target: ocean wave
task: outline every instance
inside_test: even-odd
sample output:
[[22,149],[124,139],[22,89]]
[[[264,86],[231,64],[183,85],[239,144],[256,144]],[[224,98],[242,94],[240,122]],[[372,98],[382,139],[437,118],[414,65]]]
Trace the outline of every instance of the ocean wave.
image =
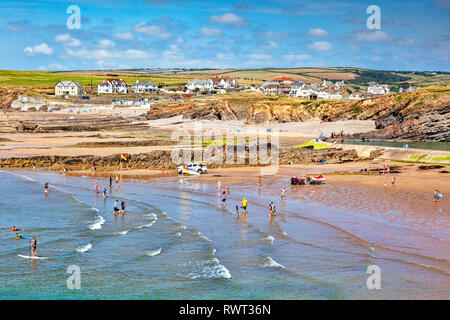
[[221,264],[218,258],[214,256],[216,249],[212,247],[211,252],[211,258],[206,260],[194,261],[189,262],[182,265],[185,269],[191,269],[191,272],[185,273],[180,276],[186,277],[193,280],[200,279],[229,279],[232,277],[230,272],[225,266]]
[[200,233],[202,232],[197,231],[197,233],[198,237],[208,242],[212,242],[210,239],[205,236]]
[[269,235],[264,238],[264,239],[271,244],[272,244],[275,239],[270,235]]
[[102,229],[101,228],[101,227],[104,223],[105,221],[103,217],[99,215],[98,217],[97,215],[97,218],[94,223],[89,226],[89,229],[94,230]]
[[142,225],[138,227],[135,228],[137,229],[148,228],[152,226],[153,226],[156,221],[155,220],[150,223]]
[[180,237],[181,237],[182,233],[181,235],[181,232],[177,232],[175,235],[175,236]]
[[93,245],[89,243],[76,249],[76,251],[81,253],[89,251],[93,246],[91,246]]
[[99,211],[100,210],[94,207],[90,207],[90,210],[92,210],[98,213]]
[[278,263],[269,256],[265,256],[263,259],[263,263],[262,266],[266,268],[279,268],[284,269],[286,268],[282,265]]
[[115,233],[117,235],[125,235],[131,230],[127,230],[123,231]]
[[155,220],[158,220],[157,215],[154,213],[147,213],[146,215],[146,219],[147,218]]
[[152,251],[146,252],[145,255],[150,256],[155,256],[160,254],[162,250],[162,248],[159,248],[159,249]]

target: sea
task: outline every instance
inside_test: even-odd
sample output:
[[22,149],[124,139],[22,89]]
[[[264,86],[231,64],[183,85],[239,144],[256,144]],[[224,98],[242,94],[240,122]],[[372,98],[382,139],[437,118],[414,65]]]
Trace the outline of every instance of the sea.
[[[270,184],[259,186],[256,181],[229,186],[230,192],[224,206],[218,194],[216,183],[197,181],[195,177],[185,177],[182,182],[176,177],[164,177],[148,180],[121,180],[118,186],[109,187],[109,179],[90,176],[76,177],[43,170],[0,170],[0,299],[213,299],[450,299],[450,242],[448,208],[432,208],[421,216],[409,216],[409,208],[394,204],[380,206],[375,203],[353,202],[346,206],[324,200],[323,195],[352,198],[353,189],[340,186],[290,186],[287,178],[276,178]],[[15,239],[15,234],[9,230],[13,226],[22,229],[21,234],[27,237],[37,237],[37,255],[48,259],[25,259],[17,255],[30,255],[29,239]],[[247,216],[235,215],[243,195],[249,200]],[[126,202],[125,215],[112,214],[115,200]],[[94,191],[96,181],[100,190],[106,185],[108,195],[105,199]],[[283,185],[287,186],[288,200],[281,201],[279,191]],[[271,201],[275,202],[276,216],[270,217],[268,206]],[[43,192],[45,182],[49,183],[49,194]],[[79,285],[74,287],[74,275]]]

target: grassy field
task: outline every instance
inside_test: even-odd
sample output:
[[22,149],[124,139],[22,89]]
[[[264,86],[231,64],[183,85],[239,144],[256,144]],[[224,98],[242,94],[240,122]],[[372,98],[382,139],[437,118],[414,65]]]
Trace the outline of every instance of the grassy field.
[[450,85],[450,73],[442,73],[434,75],[428,72],[402,72],[371,70],[355,68],[291,68],[287,69],[273,68],[265,68],[263,69],[236,69],[214,70],[199,70],[152,74],[139,74],[140,70],[85,71],[50,72],[36,71],[18,71],[0,70],[0,87],[30,87],[53,88],[56,83],[61,80],[71,80],[80,82],[84,86],[88,86],[91,82],[95,86],[106,78],[112,74],[117,75],[131,85],[137,80],[148,81],[167,86],[184,86],[190,79],[206,79],[212,76],[228,76],[236,79],[242,86],[256,85],[279,76],[293,77],[296,81],[315,82],[321,82],[325,80],[344,80],[354,86],[364,87],[370,81],[395,85],[406,85],[411,84],[421,86],[435,85],[439,82]]
[[[107,77],[112,78],[112,76],[106,76],[105,71],[101,74],[96,73],[95,71],[90,74],[86,72],[82,72],[78,73],[74,72],[66,73],[60,73],[33,71],[18,71],[0,70],[0,87],[32,87],[53,88],[58,81],[65,80],[78,81],[84,86],[89,86],[92,80],[93,86],[96,86]],[[153,82],[157,84],[172,85],[185,85],[191,78],[178,77],[139,75],[121,75],[119,72],[119,75],[129,86],[137,81],[136,80]],[[110,72],[113,74],[118,74],[117,72]]]

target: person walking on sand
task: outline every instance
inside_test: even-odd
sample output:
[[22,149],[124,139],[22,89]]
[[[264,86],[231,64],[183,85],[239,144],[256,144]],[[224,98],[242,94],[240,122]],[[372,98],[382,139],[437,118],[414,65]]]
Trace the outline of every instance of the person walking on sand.
[[434,192],[434,199],[436,202],[440,202],[441,197],[442,199],[442,194],[436,189]]
[[386,166],[384,164],[383,170],[383,174],[387,173],[386,172]]
[[392,177],[392,183],[391,181],[392,185],[393,187],[395,183],[395,177]]

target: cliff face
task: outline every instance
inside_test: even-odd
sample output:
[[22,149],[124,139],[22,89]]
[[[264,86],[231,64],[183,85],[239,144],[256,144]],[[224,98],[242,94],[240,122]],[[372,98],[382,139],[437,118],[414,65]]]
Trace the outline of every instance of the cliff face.
[[283,97],[283,98],[257,96],[245,99],[231,99],[224,97],[217,99],[192,101],[181,103],[166,103],[157,104],[149,114],[149,119],[156,119],[170,117],[183,114],[184,118],[195,119],[241,120],[248,124],[255,124],[267,122],[301,122],[312,119],[328,122],[329,121],[357,119],[362,120],[375,120],[377,129],[371,132],[354,136],[359,137],[386,139],[407,139],[437,141],[450,141],[450,90],[441,87],[421,89],[412,93],[392,94],[359,101],[308,101],[303,99]]

